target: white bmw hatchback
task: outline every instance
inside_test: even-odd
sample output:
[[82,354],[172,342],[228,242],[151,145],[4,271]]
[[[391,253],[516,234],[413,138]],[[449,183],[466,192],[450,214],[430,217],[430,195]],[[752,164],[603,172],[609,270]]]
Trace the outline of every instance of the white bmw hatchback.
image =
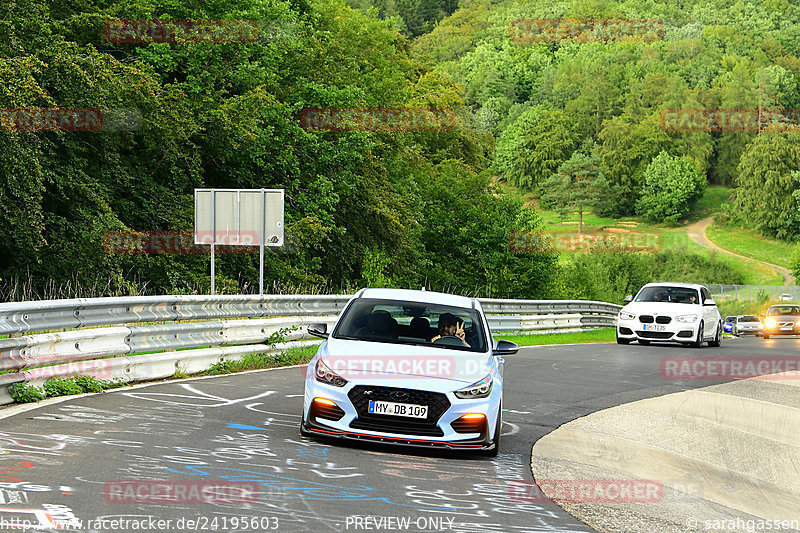
[[627,344],[634,340],[641,344],[649,344],[654,341],[676,342],[700,348],[705,341],[711,346],[717,347],[721,345],[722,331],[722,320],[716,304],[705,286],[696,284],[676,283],[661,283],[649,283],[642,287],[635,297],[629,296],[625,299],[626,305],[619,311],[616,336],[618,344]]
[[474,299],[434,292],[391,289],[362,289],[349,302],[328,333],[325,323],[309,325],[309,333],[325,338],[306,371],[302,434],[307,436],[361,440],[430,448],[437,447],[497,455],[501,431],[503,384],[503,356],[517,353],[517,344],[493,339],[480,303]]

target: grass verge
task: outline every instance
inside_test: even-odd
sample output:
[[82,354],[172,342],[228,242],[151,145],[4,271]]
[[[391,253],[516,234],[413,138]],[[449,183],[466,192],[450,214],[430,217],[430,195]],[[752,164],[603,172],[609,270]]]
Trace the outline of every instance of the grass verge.
[[521,346],[528,346],[562,344],[592,343],[601,342],[615,342],[615,328],[603,328],[598,329],[580,332],[566,333],[530,334],[508,334],[498,333],[492,335],[497,339],[507,340],[515,343]]
[[753,258],[790,269],[790,260],[795,244],[759,236],[751,231],[732,226],[721,226],[713,223],[707,230],[707,235],[710,240],[722,248],[744,256]]

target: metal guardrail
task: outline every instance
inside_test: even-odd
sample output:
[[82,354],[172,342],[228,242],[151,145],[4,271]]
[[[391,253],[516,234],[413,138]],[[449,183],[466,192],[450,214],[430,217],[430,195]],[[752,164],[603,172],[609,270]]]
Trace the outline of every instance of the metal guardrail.
[[[249,353],[277,353],[288,347],[313,343],[302,326],[314,322],[325,322],[330,326],[352,296],[346,295],[313,295],[231,296],[158,296],[78,299],[7,303],[0,304],[0,334],[9,336],[0,340],[0,370],[15,370],[0,376],[0,404],[13,403],[7,389],[11,384],[24,381],[40,382],[54,376],[63,377],[85,374],[105,379],[120,378],[126,381],[138,381],[172,376],[178,371],[189,374],[205,370],[213,363],[237,358]],[[481,299],[492,331],[527,332],[575,331],[580,329],[613,326],[620,306],[596,301],[545,301]],[[286,343],[274,346],[267,344],[273,335],[281,330]],[[145,322],[162,322],[152,326]]]

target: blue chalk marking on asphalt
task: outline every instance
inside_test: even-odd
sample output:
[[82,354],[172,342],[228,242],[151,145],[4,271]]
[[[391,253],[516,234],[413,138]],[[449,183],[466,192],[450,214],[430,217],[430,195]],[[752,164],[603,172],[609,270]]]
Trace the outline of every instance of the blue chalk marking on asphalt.
[[272,429],[253,426],[241,424],[230,423],[226,426],[231,429],[253,430],[256,431],[272,431]]
[[400,503],[384,497],[371,497],[376,489],[362,485],[352,488],[265,473],[224,467],[196,467],[192,465],[182,466],[183,470],[176,468],[165,468],[166,471],[183,475],[202,476],[208,476],[212,475],[216,478],[237,482],[255,482],[264,487],[277,491],[282,499],[294,499],[328,501],[381,501],[385,503],[402,507],[410,507],[421,510],[453,510],[458,508],[451,506],[441,506],[411,505]]

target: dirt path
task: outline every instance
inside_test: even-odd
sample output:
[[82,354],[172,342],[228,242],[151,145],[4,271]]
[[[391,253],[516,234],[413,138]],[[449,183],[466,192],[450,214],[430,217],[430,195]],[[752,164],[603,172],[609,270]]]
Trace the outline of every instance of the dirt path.
[[771,268],[782,275],[784,279],[784,286],[793,285],[795,280],[790,270],[786,268],[763,261],[747,257],[724,249],[718,246],[709,240],[706,234],[707,227],[712,223],[713,217],[707,217],[687,227],[687,232],[690,239],[701,246],[715,251],[765,265]]

